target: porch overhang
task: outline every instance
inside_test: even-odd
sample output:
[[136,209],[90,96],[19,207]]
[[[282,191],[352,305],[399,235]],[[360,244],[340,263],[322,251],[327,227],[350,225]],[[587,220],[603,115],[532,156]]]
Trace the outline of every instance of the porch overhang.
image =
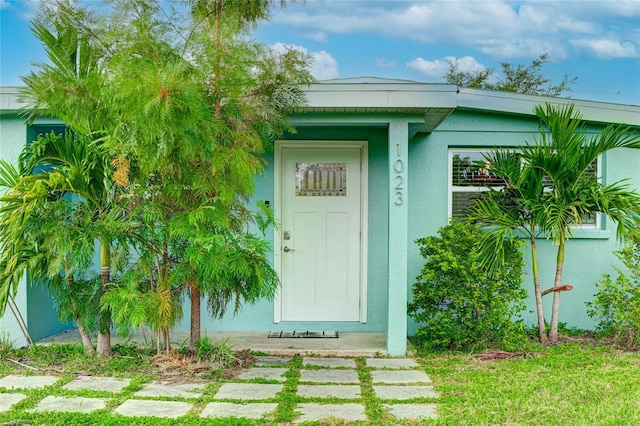
[[[380,120],[381,116],[396,116],[411,117],[413,134],[420,132],[430,133],[454,111],[456,106],[457,86],[444,84],[427,84],[401,80],[389,80],[366,77],[354,79],[332,80],[310,85],[305,91],[307,104],[299,109],[294,121],[297,125],[306,116],[324,116],[324,125],[328,114],[335,116],[367,116],[369,124],[374,120]],[[388,120],[382,119],[383,123],[388,124]]]

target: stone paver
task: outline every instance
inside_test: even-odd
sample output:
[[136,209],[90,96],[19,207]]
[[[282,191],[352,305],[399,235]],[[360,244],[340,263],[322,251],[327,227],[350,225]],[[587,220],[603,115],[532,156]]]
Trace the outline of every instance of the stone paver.
[[24,394],[18,393],[14,393],[12,394],[8,393],[0,393],[0,412],[7,411],[14,405],[28,397]]
[[404,383],[430,383],[431,381],[427,374],[421,371],[413,370],[377,370],[371,371],[372,382],[375,383],[403,384]]
[[129,399],[115,409],[114,412],[128,417],[136,417],[145,416],[171,418],[177,418],[186,415],[194,405],[186,402],[168,401],[138,400]]
[[130,379],[123,379],[108,377],[79,376],[63,386],[63,389],[72,390],[84,390],[103,391],[117,393],[122,391],[122,389],[129,385],[131,381]]
[[332,418],[351,421],[362,421],[367,419],[365,414],[363,405],[353,403],[341,404],[324,404],[302,403],[297,405],[296,411],[300,412],[301,416],[295,420],[295,423],[300,423],[306,421],[315,421],[332,417]]
[[373,386],[373,389],[376,395],[381,399],[406,400],[416,398],[439,398],[438,394],[432,386],[405,386],[385,385],[383,386]]
[[412,359],[404,358],[366,358],[366,365],[370,367],[377,368],[400,369],[407,369],[416,368],[420,365]]
[[249,418],[253,419],[263,417],[264,415],[273,411],[277,408],[278,403],[259,403],[239,404],[224,402],[215,402],[207,404],[201,414],[201,417],[219,418],[224,417]]
[[410,420],[431,419],[437,418],[436,405],[432,404],[395,404],[393,405],[383,404],[384,408],[388,409],[393,416],[400,419]]
[[275,398],[277,393],[283,390],[283,385],[277,384],[238,383],[224,383],[215,395],[213,399],[226,399],[249,400],[259,400]]
[[358,373],[354,370],[328,370],[325,369],[321,370],[300,370],[300,382],[312,382],[325,383],[329,382],[334,383],[359,383]]
[[281,366],[286,367],[289,363],[291,361],[291,357],[264,356],[259,356],[261,357],[256,357],[255,365],[258,367],[271,366]]
[[[295,423],[333,418],[339,421],[367,421],[364,409],[362,402],[361,388],[355,361],[347,358],[326,358],[304,357],[296,394],[301,398],[326,398],[330,404],[314,403],[299,403],[294,410],[299,414]],[[258,357],[255,367],[242,372],[237,378],[244,380],[258,379],[276,381],[281,383],[223,383],[214,396],[214,400],[229,400],[208,403],[200,414],[201,418],[237,418],[258,419],[269,415],[278,407],[277,396],[283,389],[291,357]],[[366,364],[370,370],[375,395],[387,403],[382,406],[399,420],[417,421],[437,417],[435,404],[409,402],[418,398],[439,398],[428,377],[414,360],[406,358],[366,358]],[[165,418],[177,418],[188,414],[194,405],[189,402],[129,399],[116,408],[112,413],[132,417],[147,416]],[[57,396],[50,395],[45,397],[29,412],[88,412],[107,408],[108,398],[96,398]],[[143,397],[196,398],[201,397],[205,383],[174,384],[166,382],[153,382],[145,385],[134,396]],[[62,387],[66,390],[86,390],[118,393],[131,384],[131,380],[106,377],[79,376]],[[35,389],[55,384],[59,379],[53,376],[30,376],[11,375],[0,378],[0,387],[7,389]],[[17,393],[0,393],[0,412],[7,411],[28,396]],[[335,399],[345,401],[336,404]]]
[[140,397],[173,397],[194,398],[198,398],[203,395],[201,391],[204,387],[205,383],[196,383],[174,384],[163,382],[153,382],[145,385],[133,395]]
[[353,359],[337,358],[303,358],[303,365],[306,366],[310,365],[315,366],[327,367],[334,368],[339,367],[356,368],[356,364]]
[[29,389],[42,388],[54,384],[59,378],[52,376],[31,376],[9,375],[0,379],[0,386],[9,389],[20,389],[18,388]]
[[47,396],[37,404],[33,411],[40,412],[79,412],[86,413],[106,408],[106,403],[104,399],[98,398],[71,397]]
[[300,384],[297,388],[297,392],[298,396],[306,398],[327,398],[331,397],[345,399],[361,398],[361,391],[360,386],[356,385],[304,385]]
[[286,377],[283,375],[289,370],[286,368],[252,368],[236,376],[239,379],[261,379],[278,381],[282,382],[286,381]]

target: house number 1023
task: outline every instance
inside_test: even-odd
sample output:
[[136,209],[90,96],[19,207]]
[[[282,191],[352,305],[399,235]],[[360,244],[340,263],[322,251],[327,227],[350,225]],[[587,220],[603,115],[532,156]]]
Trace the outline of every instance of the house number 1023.
[[394,198],[394,204],[399,206],[404,204],[404,179],[402,174],[404,171],[404,162],[401,157],[401,145],[397,143],[397,156],[394,162],[393,168],[395,173],[394,178],[394,182],[395,184],[394,189],[395,193]]

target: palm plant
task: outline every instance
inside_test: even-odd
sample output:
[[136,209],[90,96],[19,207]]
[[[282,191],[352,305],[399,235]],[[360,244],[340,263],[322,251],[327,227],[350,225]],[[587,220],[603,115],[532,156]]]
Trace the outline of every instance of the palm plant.
[[[93,227],[100,242],[100,262],[103,294],[111,278],[111,248],[114,236],[109,227],[117,222],[115,210],[116,186],[113,182],[110,154],[104,149],[104,140],[113,134],[119,126],[110,116],[110,110],[102,95],[105,89],[104,56],[105,48],[90,30],[93,17],[85,11],[65,2],[61,2],[52,10],[43,5],[37,18],[32,21],[33,32],[43,45],[50,64],[37,64],[39,69],[22,78],[27,86],[22,95],[22,100],[28,105],[27,110],[30,121],[41,113],[62,119],[69,130],[63,137],[46,136],[26,152],[24,180],[50,179],[58,175],[65,176],[52,190],[59,194],[70,193],[90,207],[98,221],[104,225],[111,219],[111,225]],[[107,310],[101,312],[98,334],[97,351],[103,355],[110,355],[110,316]],[[37,166],[53,169],[33,178],[26,177]]]
[[[616,236],[620,239],[640,225],[640,195],[622,181],[606,185],[599,181],[591,167],[604,153],[617,148],[640,148],[640,137],[631,129],[625,126],[608,126],[599,133],[589,137],[581,116],[572,104],[560,107],[548,104],[534,108],[540,122],[539,133],[532,144],[527,143],[517,154],[499,150],[487,155],[485,159],[491,163],[491,172],[503,179],[505,183],[504,189],[486,191],[472,207],[465,220],[488,227],[480,256],[484,264],[490,268],[501,267],[502,253],[501,244],[506,236],[518,230],[531,239],[532,265],[538,320],[538,330],[541,341],[547,341],[542,303],[542,295],[553,292],[554,296],[548,341],[555,343],[558,339],[558,323],[561,291],[569,289],[562,281],[566,242],[573,234],[573,228],[580,225],[585,217],[602,214],[617,222]],[[542,234],[557,244],[556,267],[553,287],[541,293],[537,259],[536,238]]]
[[508,238],[521,233],[530,239],[531,261],[538,326],[539,339],[543,342],[547,341],[538,266],[536,240],[540,233],[540,219],[537,214],[543,193],[543,176],[539,169],[523,167],[523,160],[520,154],[511,150],[499,149],[484,155],[485,161],[489,163],[491,173],[504,183],[504,187],[499,189],[491,187],[474,202],[463,220],[487,228],[481,243],[480,260],[490,271],[496,271],[504,267],[504,245]]
[[604,185],[593,172],[590,166],[602,155],[614,149],[625,148],[640,149],[640,136],[626,126],[609,125],[599,133],[589,136],[581,115],[572,104],[559,107],[547,104],[534,109],[542,125],[534,144],[523,149],[523,154],[529,161],[528,167],[542,171],[545,177],[545,190],[538,208],[540,215],[544,220],[541,224],[547,235],[558,247],[553,291],[554,295],[549,336],[550,342],[555,343],[558,339],[558,326],[566,241],[573,236],[573,228],[582,224],[584,218],[590,215],[601,214],[617,223],[616,236],[622,240],[627,233],[636,229],[640,224],[640,195],[622,180]]
[[[4,269],[0,272],[3,295],[10,286],[15,289],[25,268],[33,282],[49,283],[54,293],[63,298],[72,299],[74,308],[67,310],[77,322],[87,349],[92,350],[86,330],[90,330],[94,327],[89,319],[78,314],[82,310],[87,311],[88,307],[78,305],[79,299],[67,293],[83,293],[91,289],[77,289],[84,281],[79,280],[92,263],[95,239],[101,240],[101,247],[110,247],[114,236],[123,225],[119,223],[122,211],[110,201],[115,189],[110,182],[110,168],[102,154],[93,146],[67,130],[62,134],[48,133],[24,148],[20,158],[20,171],[15,171],[15,177],[9,190],[0,200],[1,245]],[[108,314],[103,312],[100,318],[98,348],[99,353],[107,356],[110,352],[110,321]],[[110,256],[101,257],[101,274],[104,288],[110,280]],[[93,306],[93,311],[98,312],[98,306]]]

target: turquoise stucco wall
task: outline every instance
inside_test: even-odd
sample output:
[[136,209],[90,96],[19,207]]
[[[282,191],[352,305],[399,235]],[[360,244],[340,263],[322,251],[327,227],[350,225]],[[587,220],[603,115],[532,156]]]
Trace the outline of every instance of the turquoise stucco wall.
[[61,332],[74,326],[73,323],[60,322],[57,317],[56,312],[52,304],[51,296],[49,295],[47,287],[38,284],[34,285],[30,283],[27,293],[27,322],[33,340],[37,341],[44,338]]
[[[436,234],[439,227],[447,224],[448,206],[448,149],[453,148],[490,148],[496,146],[517,146],[525,140],[532,142],[537,130],[537,121],[533,119],[485,113],[456,111],[431,134],[417,136],[410,145],[410,184],[412,195],[410,200],[409,275],[416,278],[425,263],[413,241],[424,236]],[[566,245],[563,282],[574,285],[574,290],[562,294],[560,320],[570,326],[585,328],[593,328],[595,324],[586,314],[585,302],[593,299],[594,285],[604,273],[613,273],[611,265],[618,262],[612,253],[618,246],[613,225],[603,220],[602,230],[575,230],[575,236]],[[640,188],[640,153],[632,150],[621,150],[608,153],[602,163],[603,177],[605,184],[626,178],[630,179],[636,188]],[[542,289],[552,287],[555,271],[556,247],[549,240],[538,240],[538,251]],[[532,277],[530,271],[530,251],[528,245],[525,250],[526,272],[524,287],[529,291],[528,311],[525,315],[525,321],[532,325],[535,321]],[[552,295],[546,295],[543,300],[547,321],[550,317]],[[415,332],[416,324],[409,318],[409,333]],[[413,281],[410,281],[408,287],[410,293]]]

